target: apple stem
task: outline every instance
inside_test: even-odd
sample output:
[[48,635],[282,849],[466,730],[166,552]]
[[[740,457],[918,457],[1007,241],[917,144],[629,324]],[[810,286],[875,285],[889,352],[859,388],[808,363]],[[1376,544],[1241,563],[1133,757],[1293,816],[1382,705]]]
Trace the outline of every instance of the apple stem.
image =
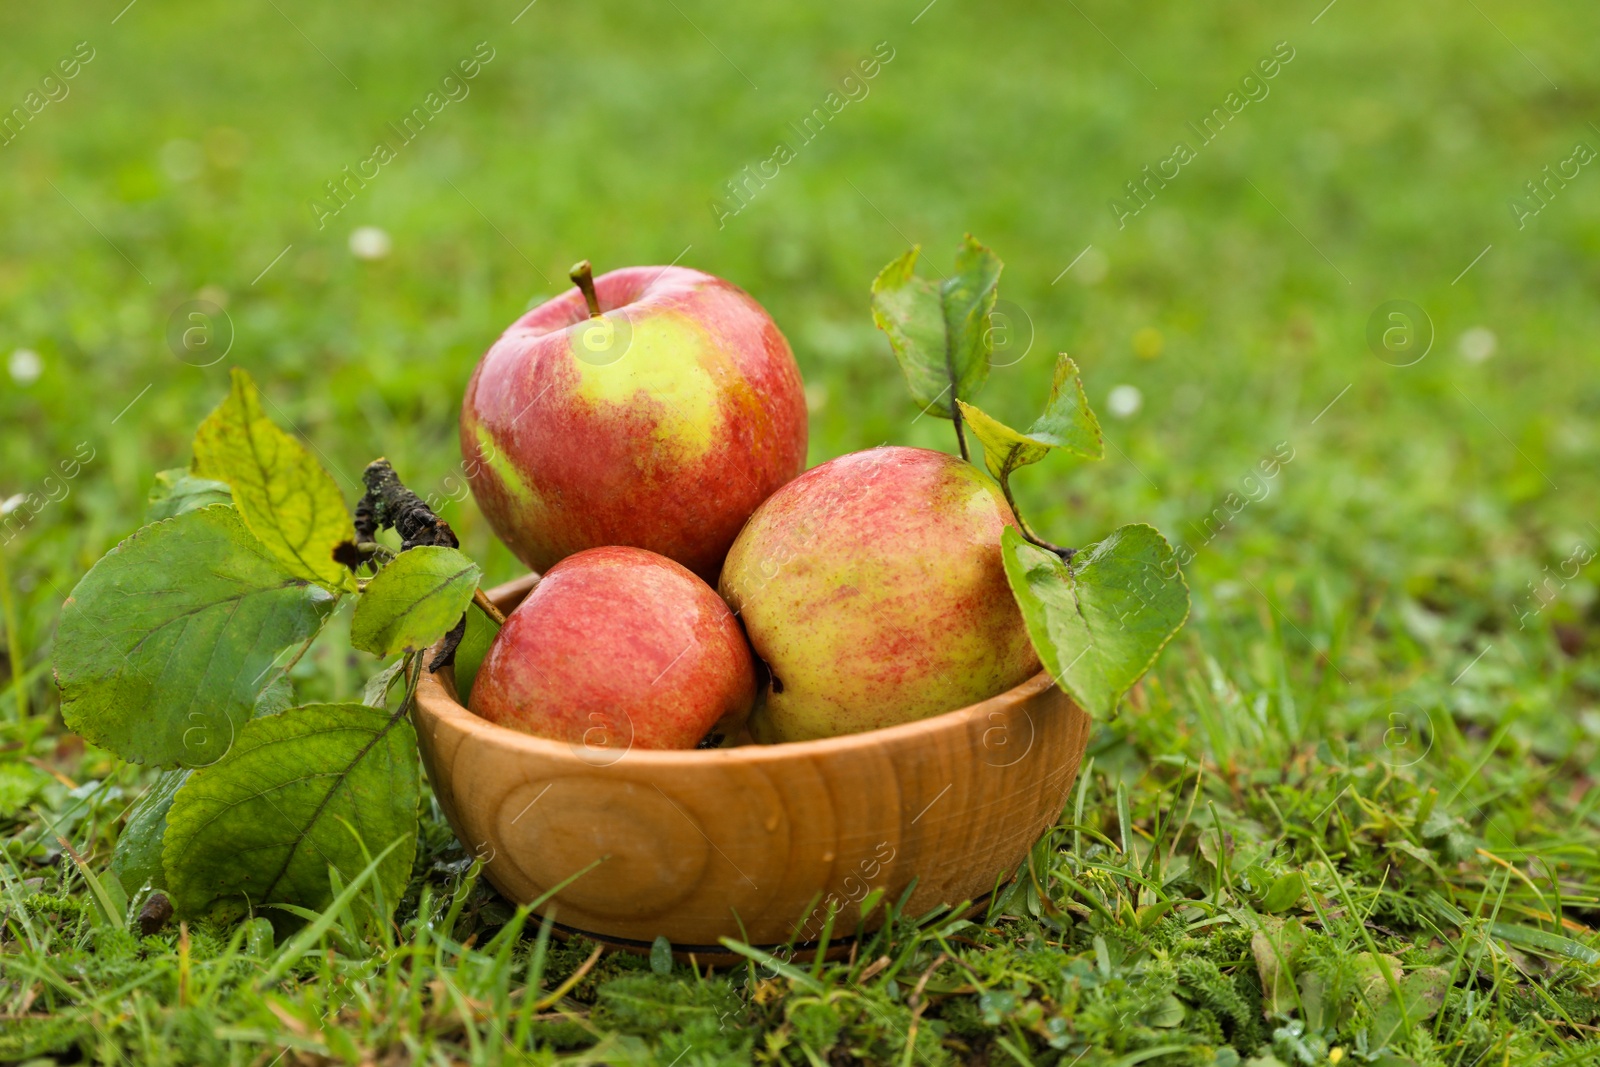
[[586,259],[574,265],[569,273],[570,278],[583,294],[591,318],[600,318],[602,313],[594,283],[591,262]]

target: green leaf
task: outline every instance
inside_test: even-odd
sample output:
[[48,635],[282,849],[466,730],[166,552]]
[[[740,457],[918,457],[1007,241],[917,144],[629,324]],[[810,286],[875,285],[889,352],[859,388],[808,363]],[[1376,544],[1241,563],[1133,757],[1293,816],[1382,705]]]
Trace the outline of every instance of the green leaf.
[[982,445],[985,465],[995,478],[1004,481],[1015,469],[1041,461],[1051,450],[1051,445],[1031,440],[1028,436],[1013,429],[974,405],[958,400],[958,405],[966,424]]
[[1152,664],[1189,615],[1189,593],[1170,546],[1152,526],[1135,524],[1122,527],[1066,564],[1058,555],[1027,542],[1015,528],[1007,526],[1002,535],[1002,554],[1007,576],[1040,659],[1055,681],[1092,715],[1110,715],[1120,698]]
[[1491,934],[1521,948],[1545,955],[1560,957],[1591,965],[1600,964],[1600,952],[1576,940],[1541,929],[1497,922],[1491,926]]
[[314,637],[331,613],[336,597],[292,574],[253,537],[232,506],[213,505],[142,528],[96,562],[65,603],[56,640],[55,668],[66,725],[87,739],[131,761],[170,767],[204,765],[223,756],[239,727],[249,718],[280,654]]
[[[191,771],[184,769],[162,773],[129,810],[125,824],[113,851],[111,870],[130,897],[147,888],[166,891],[166,879],[161,857],[168,813],[177,790],[187,781]],[[257,718],[287,709],[293,702],[292,686],[286,676],[278,673],[257,698],[253,713]]]
[[1299,901],[1304,893],[1305,885],[1303,875],[1298,871],[1292,871],[1279,876],[1263,894],[1260,905],[1263,911],[1270,913],[1280,913],[1288,910]]
[[653,941],[649,956],[650,968],[655,975],[668,975],[671,971],[673,962],[671,944],[665,936],[658,936]]
[[395,682],[404,676],[403,672],[408,663],[405,659],[397,659],[367,681],[363,689],[362,703],[370,707],[383,708],[387,706],[390,694]]
[[1263,1010],[1271,1017],[1289,1017],[1298,1009],[1295,976],[1295,970],[1307,940],[1306,933],[1297,919],[1285,921],[1263,916],[1259,928],[1252,933],[1251,948],[1262,986]]
[[983,445],[985,464],[995,477],[1003,481],[1017,468],[1039,462],[1052,450],[1061,449],[1089,459],[1102,459],[1104,454],[1103,436],[1097,420],[1089,405],[1074,362],[1063,353],[1058,358],[1050,396],[1044,412],[1025,433],[1014,430],[975,406],[958,400],[964,418]]
[[232,504],[232,496],[227,483],[196,477],[183,468],[158,471],[148,497],[145,519],[147,523],[165,519],[213,504]]
[[872,284],[872,306],[875,325],[885,332],[905,376],[913,399],[928,412],[946,418],[951,417],[947,399],[950,388],[950,379],[944,356],[946,336],[942,305],[937,287],[931,282],[914,275],[914,266],[921,248],[917,245],[882,269]]
[[372,852],[402,841],[380,866],[376,877],[390,908],[402,893],[414,860],[419,788],[418,761],[415,733],[404,715],[349,703],[303,706],[247,722],[229,753],[214,765],[195,771],[176,795],[169,812],[163,860],[174,908],[186,915],[203,915],[216,904],[242,900],[254,906],[282,902],[320,911],[333,897],[328,869],[333,868],[343,882],[356,878],[366,860],[352,829]]
[[457,624],[473,598],[482,570],[459,550],[438,546],[418,546],[400,553],[367,584],[357,603],[351,623],[351,643],[356,648],[381,656],[428,648]]
[[259,717],[288,709],[294,704],[293,686],[285,671],[279,670],[273,672],[271,679],[256,699],[253,711],[253,717]]
[[1084,457],[1098,460],[1104,457],[1103,433],[1085,395],[1077,364],[1064,353],[1060,353],[1055,367],[1050,395],[1044,412],[1029,429],[1028,436],[1032,441],[1063,449]]
[[1003,264],[991,250],[977,242],[970,233],[965,235],[956,256],[954,274],[940,284],[940,293],[942,298],[949,356],[956,381],[955,397],[975,396],[987,379],[993,346],[991,319]]
[[1142,1018],[1146,1025],[1158,1028],[1170,1028],[1178,1026],[1182,1023],[1187,1013],[1183,1004],[1176,996],[1168,994],[1148,1010]]
[[162,860],[162,848],[169,810],[174,796],[192,772],[185,770],[164,772],[131,808],[124,827],[116,843],[110,868],[129,896],[134,897],[144,888],[166,891],[166,880]]
[[1404,977],[1399,983],[1400,995],[1404,1003],[1397,1002],[1392,992],[1384,990],[1385,999],[1377,1012],[1373,1033],[1373,1046],[1381,1048],[1403,1035],[1405,1026],[1417,1027],[1433,1017],[1441,1008],[1450,985],[1450,972],[1442,967],[1424,967]]
[[881,270],[871,288],[875,324],[887,334],[914,400],[929,414],[952,419],[955,408],[951,398],[974,397],[987,379],[993,344],[989,327],[1002,263],[992,252],[968,235],[957,254],[955,274],[938,285],[915,275],[914,269],[921,247],[914,247]]
[[250,531],[296,575],[335,591],[349,589],[352,579],[348,568],[331,558],[336,545],[353,538],[353,525],[340,490],[326,470],[295,437],[279,428],[263,412],[257,387],[245,370],[234,368],[230,395],[200,425],[194,440],[193,474],[227,484]]

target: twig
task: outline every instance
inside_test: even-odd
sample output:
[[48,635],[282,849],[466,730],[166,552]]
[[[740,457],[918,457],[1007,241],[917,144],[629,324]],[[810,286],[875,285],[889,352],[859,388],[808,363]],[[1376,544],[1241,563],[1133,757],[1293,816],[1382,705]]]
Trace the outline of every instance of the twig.
[[402,539],[402,551],[421,545],[459,548],[459,542],[448,523],[438,517],[421,498],[404,486],[386,458],[379,458],[368,465],[361,476],[367,490],[355,510],[355,528],[362,541],[373,542],[379,529],[393,527]]
[[[370,560],[386,550],[374,541],[380,529],[393,528],[402,540],[402,552],[418,546],[459,548],[459,541],[448,523],[442,519],[420,498],[403,484],[387,459],[381,457],[368,465],[361,476],[367,491],[355,510],[354,526],[360,540],[351,559]],[[453,664],[456,652],[465,634],[467,617],[466,613],[444,637],[439,652],[428,664],[428,671],[434,672]],[[474,600],[497,625],[504,625],[505,618],[480,589],[474,591]]]
[[500,627],[506,623],[506,617],[490,599],[482,589],[478,588],[474,593],[473,602]]

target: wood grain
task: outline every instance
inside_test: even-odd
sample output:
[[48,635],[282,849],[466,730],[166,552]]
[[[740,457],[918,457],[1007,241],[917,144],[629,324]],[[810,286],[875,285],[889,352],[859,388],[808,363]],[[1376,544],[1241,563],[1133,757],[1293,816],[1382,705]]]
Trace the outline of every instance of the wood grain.
[[[840,906],[839,930],[854,931],[862,898],[880,886],[893,901],[916,879],[910,913],[981,899],[1014,872],[1039,834],[1060,815],[1087,745],[1089,719],[1044,673],[991,700],[918,722],[826,740],[703,751],[590,750],[501,728],[470,713],[457,700],[452,670],[422,677],[414,715],[424,760],[440,804],[466,850],[485,859],[485,876],[510,900],[527,903],[581,871],[546,910],[565,929],[634,949],[665,935],[679,952],[722,953],[721,936],[761,945],[815,940],[830,901]],[[532,576],[490,591],[490,598],[507,612],[533,587]]]

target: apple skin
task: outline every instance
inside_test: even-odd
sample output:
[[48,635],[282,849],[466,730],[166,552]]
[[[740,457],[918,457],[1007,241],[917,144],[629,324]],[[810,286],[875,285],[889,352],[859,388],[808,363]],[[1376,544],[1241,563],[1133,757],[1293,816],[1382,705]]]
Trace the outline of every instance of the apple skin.
[[1041,668],[1004,572],[999,542],[1004,525],[1017,525],[1000,491],[971,464],[941,452],[905,447],[884,447],[842,456],[810,470],[776,492],[757,510],[728,554],[719,591],[741,617],[754,649],[772,672],[763,703],[751,717],[752,734],[763,743],[821,738],[899,724],[956,709],[995,696],[1032,676]]
[[468,384],[461,411],[460,438],[468,484],[492,528],[521,560],[541,573],[573,552],[606,545],[636,545],[675,559],[712,584],[730,545],[760,501],[805,469],[807,415],[802,382],[790,346],[763,308],[742,289],[710,275],[683,267],[637,267],[609,272],[594,281],[604,320],[592,319],[576,288],[536,308],[515,322],[485,354]]
[[508,617],[478,669],[469,700],[470,710],[497,725],[595,750],[692,749],[720,723],[730,734],[741,726],[756,697],[755,664],[738,622],[715,591],[684,567],[658,554],[631,547],[604,547],[577,553],[556,564]]

